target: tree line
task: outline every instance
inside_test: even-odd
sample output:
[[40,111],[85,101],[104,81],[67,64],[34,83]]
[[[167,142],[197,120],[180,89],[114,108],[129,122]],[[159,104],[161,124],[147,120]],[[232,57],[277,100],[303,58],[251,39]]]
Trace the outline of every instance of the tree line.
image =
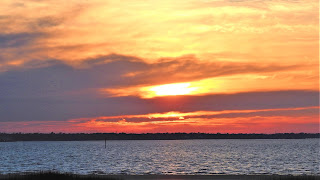
[[297,139],[316,138],[320,138],[320,133],[286,133],[264,134],[233,134],[225,133],[227,134],[218,133],[214,134],[204,133],[144,133],[140,134],[124,133],[55,133],[0,133],[0,142],[21,141],[76,141],[99,140],[177,140],[200,139]]

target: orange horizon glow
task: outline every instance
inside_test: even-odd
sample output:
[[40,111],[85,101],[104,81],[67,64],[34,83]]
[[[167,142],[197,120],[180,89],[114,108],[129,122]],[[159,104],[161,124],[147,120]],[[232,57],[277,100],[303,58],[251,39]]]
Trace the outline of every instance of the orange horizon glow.
[[[187,113],[177,112],[156,113],[141,115],[134,115],[112,116],[73,119],[66,121],[41,121],[17,123],[13,122],[0,122],[0,132],[4,132],[8,131],[13,132],[99,132],[119,132],[132,133],[185,132],[224,133],[258,133],[291,132],[299,133],[302,132],[308,132],[317,133],[319,129],[319,115],[299,115],[289,116],[286,112],[294,112],[306,110],[319,110],[320,106],[313,106],[315,107],[295,108],[265,109],[255,110],[235,110],[213,111],[207,111],[185,112]],[[260,112],[277,112],[286,114],[267,116],[253,114]],[[236,114],[237,116],[230,118],[228,115]],[[39,126],[43,127],[43,131],[39,131]]]
[[306,116],[290,118],[281,116],[275,116],[273,117],[261,117],[239,118],[228,119],[221,118],[214,120],[210,120],[206,119],[206,123],[202,122],[203,119],[196,119],[185,121],[177,121],[173,122],[169,121],[165,121],[157,123],[151,122],[144,122],[136,123],[121,121],[114,123],[109,122],[107,123],[103,123],[94,121],[90,121],[86,123],[76,123],[56,121],[31,121],[20,123],[22,122],[0,122],[1,127],[0,131],[3,133],[12,133],[16,132],[29,133],[48,133],[53,132],[57,133],[61,132],[66,133],[180,133],[178,132],[193,133],[257,133],[269,134],[278,133],[319,133],[319,121],[318,123],[319,116]]

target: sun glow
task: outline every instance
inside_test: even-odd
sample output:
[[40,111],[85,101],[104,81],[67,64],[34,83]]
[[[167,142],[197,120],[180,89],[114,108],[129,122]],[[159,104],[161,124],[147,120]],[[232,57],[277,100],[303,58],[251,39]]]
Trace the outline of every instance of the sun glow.
[[198,89],[197,87],[191,87],[191,84],[189,83],[179,83],[175,84],[168,84],[157,86],[152,87],[147,90],[152,94],[156,96],[163,96],[182,95],[186,95],[190,94]]

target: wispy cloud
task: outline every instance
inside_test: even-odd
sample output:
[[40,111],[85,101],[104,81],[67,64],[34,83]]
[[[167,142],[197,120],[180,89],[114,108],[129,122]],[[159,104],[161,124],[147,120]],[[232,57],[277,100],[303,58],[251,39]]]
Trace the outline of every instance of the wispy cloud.
[[[70,62],[113,53],[137,56],[152,62],[163,57],[178,57],[194,53],[200,60],[211,61],[211,57],[206,55],[227,52],[249,54],[258,54],[263,61],[280,62],[275,56],[282,56],[292,62],[299,62],[303,57],[316,63],[317,59],[315,54],[318,50],[318,1],[314,0],[306,2],[296,1],[202,1],[187,0],[174,2],[166,0],[159,2],[148,2],[139,0],[124,2],[98,0],[86,1],[72,0],[67,2],[47,0],[43,1],[2,0],[0,4],[2,8],[0,15],[0,34],[19,34],[42,33],[47,35],[35,41],[28,47],[35,47],[34,51],[28,52],[27,57],[23,58],[26,54],[18,56],[19,50],[9,52],[16,55],[11,61],[19,60],[29,61],[38,55],[46,54],[49,59],[59,59]],[[236,61],[257,61],[249,56],[243,59],[232,56],[227,58]]]
[[208,111],[182,112],[177,112],[173,111],[164,113],[156,113],[137,115],[108,116],[97,117],[89,118],[84,118],[69,120],[71,122],[86,122],[90,121],[101,122],[119,122],[123,121],[128,122],[151,122],[155,123],[159,121],[184,121],[187,119],[191,119],[200,118],[204,119],[219,118],[245,117],[268,116],[276,116],[283,115],[293,117],[299,115],[314,115],[319,109],[318,105],[313,107],[293,108],[266,109],[241,110],[232,110],[212,111]]
[[[156,1],[134,0],[126,2],[114,0],[26,0],[0,0],[0,121],[8,123],[21,121],[30,122],[30,128],[38,126],[54,127],[55,121],[65,121],[78,118],[161,113],[174,111],[187,112],[226,110],[289,108],[301,108],[319,105],[319,4],[318,0],[302,1],[284,1],[210,0],[206,1],[190,0],[168,0]],[[181,96],[159,97],[152,90],[160,86],[171,87],[172,83],[188,84],[193,91],[186,94],[178,92]],[[194,117],[194,123],[189,122],[187,131],[197,131],[197,118],[208,118],[208,129],[220,116],[221,122],[229,117],[245,120],[236,113],[225,115],[214,115],[215,117]],[[252,112],[245,115],[253,119],[250,115],[263,113],[265,119],[276,124],[275,117],[268,117],[265,112]],[[146,126],[152,132],[160,131],[162,126],[152,127],[152,123],[145,126],[135,126],[142,131]],[[118,122],[107,128],[133,127],[131,123],[138,123],[126,121],[120,127]],[[313,112],[307,116],[313,119],[317,115]],[[311,121],[305,128],[312,131]],[[174,126],[167,124],[167,128],[173,131]],[[42,124],[33,126],[33,120]],[[286,123],[285,116],[278,117]],[[74,131],[82,129],[76,126]],[[181,123],[178,128],[183,128]]]
[[[153,132],[202,132],[215,133],[219,132],[246,133],[259,133],[292,132],[318,132],[318,115],[308,113],[308,111],[318,111],[320,107],[308,107],[304,108],[267,109],[257,110],[242,110],[220,111],[206,111],[182,113],[178,112],[171,112],[140,115],[109,116],[101,117],[73,119],[66,121],[41,121],[18,123],[11,122],[7,123],[0,122],[1,126],[0,131],[9,131],[14,132],[16,131],[31,132],[112,132],[125,132],[130,133]],[[228,115],[234,115],[232,118]],[[40,127],[43,130],[39,131]]]

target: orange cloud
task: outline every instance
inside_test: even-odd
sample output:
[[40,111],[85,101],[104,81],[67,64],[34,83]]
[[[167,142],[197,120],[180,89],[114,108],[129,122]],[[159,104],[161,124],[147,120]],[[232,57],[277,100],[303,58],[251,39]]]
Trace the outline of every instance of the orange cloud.
[[70,0],[66,3],[61,0],[28,1],[8,0],[1,0],[0,5],[1,9],[0,28],[0,34],[43,33],[43,37],[36,39],[25,48],[26,54],[19,56],[19,49],[5,48],[5,52],[15,55],[10,60],[21,59],[25,61],[42,58],[54,58],[69,62],[78,61],[102,55],[115,53],[141,57],[149,62],[154,62],[163,57],[178,57],[193,54],[203,61],[212,61],[212,54],[225,53],[248,54],[244,57],[232,56],[222,58],[218,61],[251,62],[262,61],[266,62],[279,63],[279,59],[284,59],[293,63],[317,61],[318,43],[318,0],[311,0],[306,2],[274,1],[253,2],[247,1],[208,1],[178,0],[174,2],[170,0],[164,0],[160,2],[137,0],[133,0],[129,2],[121,2],[113,0],[96,0],[86,1]]
[[[41,132],[122,132],[131,133],[162,132],[198,132],[215,133],[219,132],[228,133],[264,133],[287,132],[318,132],[319,121],[318,123],[319,114],[314,113],[310,114],[303,112],[306,110],[314,110],[318,111],[320,107],[307,107],[305,108],[293,108],[273,109],[251,110],[238,110],[216,111],[203,111],[183,113],[179,112],[173,112],[138,115],[108,116],[104,117],[86,118],[74,119],[66,121],[49,121],[45,122],[41,121],[31,122],[0,122],[1,126],[0,131],[6,132],[7,131],[14,132],[18,131],[27,132],[38,132],[41,126]],[[291,115],[300,110],[303,113],[296,115]],[[235,114],[234,118],[227,116]],[[270,115],[262,113],[272,113]],[[281,112],[275,114],[275,112]],[[259,114],[256,113],[263,112]]]
[[[313,90],[317,91],[319,86],[319,82],[316,83],[317,77],[312,77],[307,82],[302,80],[307,77],[292,76],[286,76],[282,73],[278,73],[278,75],[272,74],[261,75],[256,74],[234,75],[222,77],[216,77],[199,80],[180,83],[164,84],[155,85],[151,86],[135,86],[129,87],[107,88],[99,90],[101,94],[108,96],[138,96],[142,98],[151,98],[165,96],[190,95],[201,95],[216,94],[230,94],[247,92],[266,91],[298,90]],[[300,79],[300,81],[296,81]]]
[[[46,66],[50,66],[44,62],[53,59],[57,59],[78,68],[83,68],[84,64],[98,57],[114,54],[129,55],[148,65],[150,69],[139,71],[129,71],[122,75],[124,79],[134,80],[133,84],[102,90],[114,96],[138,95],[145,98],[168,94],[199,94],[226,93],[301,89],[318,90],[318,58],[319,42],[318,1],[314,0],[303,2],[278,1],[248,2],[179,0],[174,2],[166,0],[160,2],[136,0],[127,2],[97,0],[87,1],[70,0],[66,3],[60,0],[31,1],[3,0],[0,4],[2,8],[0,15],[0,72],[8,71],[17,67],[31,67],[27,63],[36,59]],[[191,92],[183,92],[167,93],[152,90],[172,83],[190,83],[189,88],[183,89]],[[231,76],[224,78],[220,76]]]

